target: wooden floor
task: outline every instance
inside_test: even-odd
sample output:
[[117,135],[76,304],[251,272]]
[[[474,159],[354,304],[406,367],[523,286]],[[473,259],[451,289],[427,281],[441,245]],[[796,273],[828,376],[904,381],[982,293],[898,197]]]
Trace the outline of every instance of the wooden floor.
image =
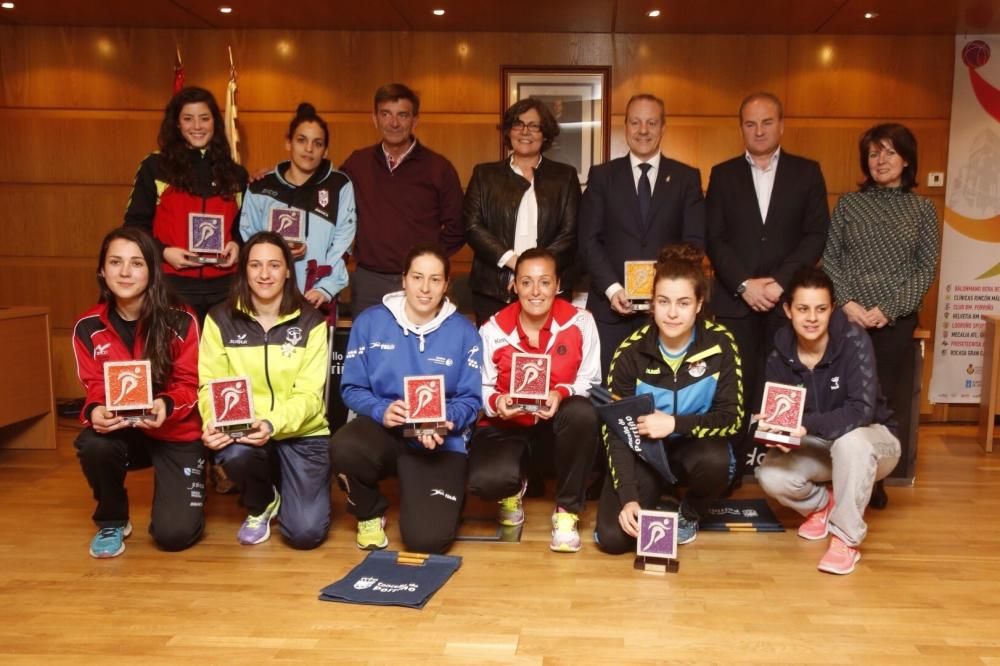
[[[634,664],[671,663],[1000,664],[1000,454],[987,455],[975,444],[973,428],[923,428],[916,487],[891,489],[888,510],[870,513],[870,531],[857,572],[847,577],[824,575],[814,569],[825,544],[802,541],[793,534],[701,534],[696,543],[682,547],[680,574],[660,578],[632,571],[632,557],[601,555],[591,541],[594,507],[583,516],[585,546],[577,555],[554,554],[547,549],[549,500],[530,500],[522,544],[458,543],[452,552],[464,559],[460,570],[422,611],[318,602],[319,589],[342,576],[364,557],[353,544],[353,523],[343,510],[343,494],[335,490],[335,524],[327,543],[312,552],[293,551],[276,536],[256,548],[237,545],[234,535],[243,515],[233,496],[211,495],[205,540],[184,553],[160,553],[146,535],[151,491],[150,472],[135,472],[129,482],[135,530],[122,557],[97,562],[87,555],[93,503],[72,451],[73,428],[63,426],[57,452],[0,452],[0,660],[4,663],[91,662],[191,663],[412,663]],[[786,528],[798,525],[795,516],[780,510]],[[399,545],[397,529],[390,523],[391,548]],[[757,496],[753,485],[740,495]]]

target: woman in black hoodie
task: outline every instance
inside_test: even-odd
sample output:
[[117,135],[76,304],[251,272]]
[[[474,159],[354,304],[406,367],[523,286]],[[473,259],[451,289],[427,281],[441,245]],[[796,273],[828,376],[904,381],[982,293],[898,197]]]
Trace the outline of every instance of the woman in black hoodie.
[[[802,425],[796,435],[804,440],[796,450],[773,444],[755,474],[764,491],[785,505],[807,517],[798,530],[799,537],[819,541],[832,534],[828,550],[818,564],[819,570],[836,574],[850,574],[861,556],[858,549],[868,530],[863,517],[875,481],[889,475],[901,456],[894,418],[880,391],[871,339],[861,327],[848,321],[842,310],[835,308],[833,283],[822,270],[809,266],[794,273],[788,288],[789,299],[783,306],[791,324],[776,333],[774,349],[768,358],[765,375],[768,381],[807,388]],[[832,492],[824,485],[832,480]]]

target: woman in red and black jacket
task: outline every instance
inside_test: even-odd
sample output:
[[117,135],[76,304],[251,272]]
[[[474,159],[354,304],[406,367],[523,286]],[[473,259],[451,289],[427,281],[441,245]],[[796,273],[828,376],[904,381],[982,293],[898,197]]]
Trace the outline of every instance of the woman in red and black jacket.
[[[152,238],[140,229],[120,228],[108,233],[101,246],[97,276],[101,294],[98,304],[79,318],[74,328],[73,342],[78,374],[86,394],[81,419],[86,427],[75,440],[78,456],[97,503],[93,518],[99,529],[91,543],[90,554],[96,558],[115,557],[124,551],[124,540],[131,532],[125,477],[128,470],[152,466],[156,475],[149,532],[160,547],[170,551],[186,549],[200,537],[204,526],[203,498],[206,460],[201,440],[201,422],[197,407],[199,327],[193,314],[176,300],[165,283],[158,260],[159,254]],[[148,360],[154,400],[144,419],[133,422],[109,409],[103,371],[106,362]]]
[[[188,87],[175,94],[166,107],[158,138],[159,150],[146,157],[139,167],[125,215],[125,226],[139,226],[150,232],[156,241],[167,280],[184,302],[193,307],[201,322],[209,309],[228,295],[239,250],[239,215],[247,179],[247,172],[232,159],[223,129],[224,122],[218,106],[211,93],[201,88]],[[221,243],[222,252],[217,256],[190,252],[190,214],[222,215]],[[200,259],[210,257],[218,263],[206,263]]]

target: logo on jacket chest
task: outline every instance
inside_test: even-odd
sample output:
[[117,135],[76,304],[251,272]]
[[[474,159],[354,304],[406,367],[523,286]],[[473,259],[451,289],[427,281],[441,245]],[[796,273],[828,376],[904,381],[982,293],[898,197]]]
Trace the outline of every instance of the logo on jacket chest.
[[111,343],[104,343],[95,345],[93,355],[95,359],[101,356],[108,356]]
[[329,191],[328,189],[321,189],[318,191],[318,195],[317,199],[320,206],[324,208],[328,206],[330,200]]
[[839,390],[840,386],[840,377],[838,376],[831,377],[830,390]]
[[286,332],[286,338],[281,347],[281,354],[287,358],[290,358],[294,353],[295,347],[303,340],[303,330],[299,327],[290,327]]
[[698,378],[702,376],[706,373],[707,369],[707,364],[703,361],[699,361],[689,364],[688,368],[688,372],[692,378]]

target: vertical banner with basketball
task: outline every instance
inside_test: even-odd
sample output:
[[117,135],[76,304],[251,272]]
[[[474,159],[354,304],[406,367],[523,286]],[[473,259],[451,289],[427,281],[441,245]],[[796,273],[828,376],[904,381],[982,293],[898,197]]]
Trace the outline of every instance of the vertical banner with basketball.
[[977,403],[981,394],[984,314],[1000,313],[1000,36],[956,37],[956,57],[938,304],[930,398],[932,402]]

